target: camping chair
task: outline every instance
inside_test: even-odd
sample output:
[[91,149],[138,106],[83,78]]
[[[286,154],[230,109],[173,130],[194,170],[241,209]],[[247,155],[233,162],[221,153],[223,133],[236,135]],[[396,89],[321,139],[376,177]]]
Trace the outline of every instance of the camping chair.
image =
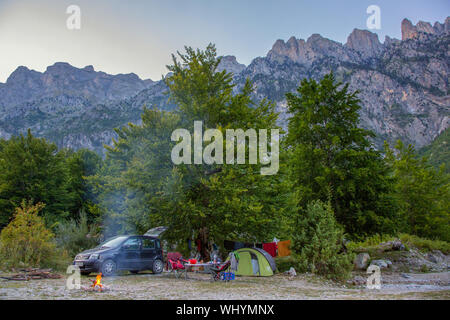
[[210,267],[209,269],[212,276],[213,281],[217,281],[220,280],[225,272],[229,267],[232,261],[228,260],[226,262],[221,265],[217,267]]
[[181,255],[179,256],[173,256],[167,259],[167,269],[169,273],[174,273],[176,278],[177,278],[183,273],[181,272],[185,270],[185,268],[184,264],[189,262],[188,261],[182,258]]

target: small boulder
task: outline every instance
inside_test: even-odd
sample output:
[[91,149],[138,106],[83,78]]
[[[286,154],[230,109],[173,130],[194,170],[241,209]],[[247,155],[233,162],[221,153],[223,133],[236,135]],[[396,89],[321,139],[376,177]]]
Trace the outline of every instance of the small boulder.
[[381,268],[381,269],[386,268],[388,268],[388,263],[384,260],[374,260],[369,264],[374,265],[375,265]]
[[398,251],[404,251],[406,248],[402,242],[399,240],[397,239],[392,242],[392,249]]
[[294,268],[292,267],[291,267],[288,272],[289,276],[294,277],[297,275],[297,274]]
[[441,251],[437,250],[433,250],[433,251],[427,254],[426,257],[427,260],[437,264],[439,264],[445,261],[445,256]]
[[365,270],[367,267],[369,263],[370,259],[370,257],[368,253],[360,253],[355,257],[354,264],[355,268],[359,270]]
[[293,280],[295,276],[296,278],[297,274],[294,268],[292,267],[287,271],[283,273],[289,277],[288,279],[290,280]]

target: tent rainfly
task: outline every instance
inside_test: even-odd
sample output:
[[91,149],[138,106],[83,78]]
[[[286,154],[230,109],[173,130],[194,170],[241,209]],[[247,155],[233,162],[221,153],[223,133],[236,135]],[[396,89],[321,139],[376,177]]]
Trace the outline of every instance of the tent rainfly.
[[276,269],[276,265],[274,260],[272,256],[262,249],[258,248],[242,248],[233,252],[237,252],[239,256],[238,266],[238,270],[236,271],[236,275],[245,276],[272,276]]

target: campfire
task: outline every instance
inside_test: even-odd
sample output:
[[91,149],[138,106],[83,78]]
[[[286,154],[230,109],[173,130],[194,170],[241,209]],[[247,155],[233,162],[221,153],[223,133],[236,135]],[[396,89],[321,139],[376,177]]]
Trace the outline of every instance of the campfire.
[[95,280],[91,280],[92,284],[90,286],[86,287],[83,286],[82,289],[84,289],[86,291],[93,291],[102,292],[107,291],[110,289],[101,283],[102,277],[102,273],[100,273],[96,276]]
[[101,273],[97,275],[95,280],[92,280],[93,284],[90,286],[94,289],[99,289],[97,290],[102,291],[103,287],[102,283],[101,285],[102,273]]

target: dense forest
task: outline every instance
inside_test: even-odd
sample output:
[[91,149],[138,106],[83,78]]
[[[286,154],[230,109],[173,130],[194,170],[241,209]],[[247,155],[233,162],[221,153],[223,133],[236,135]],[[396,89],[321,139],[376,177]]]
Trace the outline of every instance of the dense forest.
[[[405,233],[433,240],[450,241],[450,176],[440,155],[427,150],[419,155],[412,146],[399,142],[378,152],[371,143],[372,132],[361,128],[359,122],[360,103],[357,92],[350,91],[348,85],[338,82],[331,72],[319,81],[305,79],[300,83],[296,92],[287,94],[287,107],[290,115],[287,132],[283,132],[280,144],[280,169],[276,175],[260,175],[261,163],[249,164],[247,151],[245,164],[173,164],[170,153],[176,142],[170,138],[176,128],[185,128],[192,133],[194,121],[203,121],[204,127],[224,131],[229,128],[254,129],[278,129],[275,105],[267,99],[255,104],[251,97],[254,87],[250,81],[237,93],[230,72],[217,70],[220,61],[212,44],[203,51],[185,47],[185,52],[174,56],[169,75],[164,80],[168,87],[168,100],[178,106],[175,111],[162,111],[156,106],[144,106],[140,124],[132,124],[116,129],[117,137],[104,158],[89,150],[58,150],[54,143],[28,133],[0,141],[0,258],[7,265],[26,264],[55,265],[106,237],[126,233],[142,234],[151,227],[164,225],[169,227],[163,238],[183,252],[187,252],[186,238],[193,240],[201,235],[206,247],[212,241],[223,250],[223,241],[229,239],[246,242],[270,241],[274,237],[293,240],[294,259],[300,271],[310,271],[336,278],[345,277],[351,268],[351,253],[341,249],[345,240],[361,240],[374,235],[395,235]],[[448,129],[440,139],[437,144],[447,143]]]

